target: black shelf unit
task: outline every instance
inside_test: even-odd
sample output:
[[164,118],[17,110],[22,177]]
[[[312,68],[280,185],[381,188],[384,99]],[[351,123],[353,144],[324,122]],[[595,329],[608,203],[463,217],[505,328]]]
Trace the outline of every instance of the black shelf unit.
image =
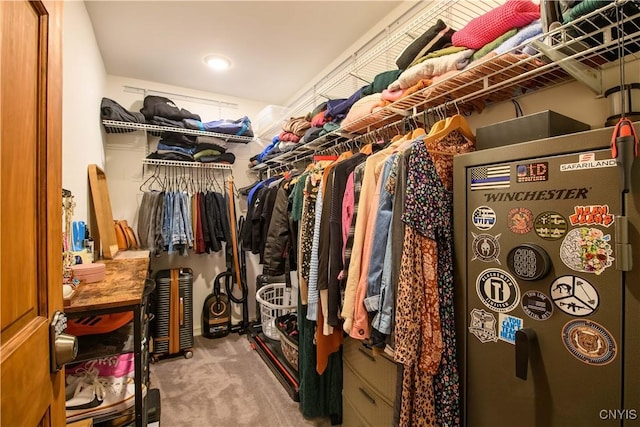
[[[149,378],[149,320],[149,296],[155,287],[155,282],[149,278],[145,282],[144,292],[140,303],[107,308],[73,312],[66,312],[68,319],[89,316],[95,316],[114,313],[133,312],[133,320],[115,331],[108,333],[82,336],[78,338],[78,354],[73,363],[130,352],[134,352],[134,370],[135,388],[134,407],[114,414],[93,417],[94,426],[134,425],[138,427],[143,427],[147,425],[147,395],[143,393],[143,383],[148,393]],[[96,351],[95,343],[101,343],[104,347]]]
[[255,324],[249,326],[247,336],[252,346],[257,352],[285,389],[294,402],[299,402],[299,379],[298,372],[291,368],[285,358],[282,352],[280,342],[266,337],[262,332],[262,328],[260,324]]

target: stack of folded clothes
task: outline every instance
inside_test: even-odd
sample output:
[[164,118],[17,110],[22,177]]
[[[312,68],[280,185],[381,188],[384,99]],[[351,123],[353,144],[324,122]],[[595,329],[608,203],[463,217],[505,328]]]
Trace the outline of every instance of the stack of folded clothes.
[[220,163],[233,164],[235,161],[235,156],[231,153],[226,153],[225,142],[217,138],[186,135],[173,132],[165,132],[158,143],[157,151],[148,155],[147,158],[154,159],[209,163]]
[[[108,98],[102,98],[100,112],[102,120],[108,120],[133,123],[146,123],[146,119],[142,113],[129,111],[113,100]],[[107,127],[105,132],[109,133],[113,132],[112,128]],[[132,129],[128,131],[133,131],[136,129]],[[122,130],[118,130],[118,132],[122,132]]]

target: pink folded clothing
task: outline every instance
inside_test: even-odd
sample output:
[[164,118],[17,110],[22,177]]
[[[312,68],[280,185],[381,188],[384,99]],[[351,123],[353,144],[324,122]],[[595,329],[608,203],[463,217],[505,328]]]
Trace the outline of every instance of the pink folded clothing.
[[291,132],[282,131],[278,136],[279,140],[282,141],[298,143],[300,139],[300,137],[295,134]]
[[313,117],[311,121],[311,127],[321,127],[328,121],[326,118],[326,110],[325,110],[318,113],[314,116]]
[[389,89],[384,89],[382,92],[382,99],[383,99],[390,102],[394,102],[403,97],[406,90],[402,89],[401,89],[393,91],[387,90]]
[[502,35],[510,29],[523,27],[540,18],[540,10],[538,5],[529,0],[508,0],[506,3],[478,17],[473,19],[463,28],[452,35],[452,42],[454,46],[461,46],[473,49],[478,49]]
[[355,132],[363,129],[372,124],[379,122],[380,118],[376,115],[372,114],[389,104],[389,102],[383,99],[381,93],[377,93],[365,96],[353,104],[344,120],[341,122],[340,127],[347,132]]

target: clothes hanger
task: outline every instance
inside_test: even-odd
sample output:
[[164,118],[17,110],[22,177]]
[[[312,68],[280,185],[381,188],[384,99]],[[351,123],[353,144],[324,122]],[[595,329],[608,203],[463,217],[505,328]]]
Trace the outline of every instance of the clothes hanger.
[[446,135],[455,130],[459,131],[464,136],[471,141],[475,142],[475,136],[472,131],[465,118],[460,114],[456,114],[451,117],[446,119],[444,124],[442,127],[426,136],[422,141],[427,144]]
[[[156,165],[154,170],[152,174],[140,185],[139,190],[142,192],[146,192],[153,191],[152,187],[154,183],[158,183],[160,185],[162,184],[157,174],[159,170],[159,165]],[[147,189],[148,190],[144,190],[143,187],[148,184]]]

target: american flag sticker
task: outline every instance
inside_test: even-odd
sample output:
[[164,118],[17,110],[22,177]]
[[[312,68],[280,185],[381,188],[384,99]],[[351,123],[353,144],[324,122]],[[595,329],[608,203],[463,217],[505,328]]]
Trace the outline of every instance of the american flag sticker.
[[475,167],[471,169],[471,190],[481,190],[504,189],[510,187],[510,165],[498,165],[500,166]]

